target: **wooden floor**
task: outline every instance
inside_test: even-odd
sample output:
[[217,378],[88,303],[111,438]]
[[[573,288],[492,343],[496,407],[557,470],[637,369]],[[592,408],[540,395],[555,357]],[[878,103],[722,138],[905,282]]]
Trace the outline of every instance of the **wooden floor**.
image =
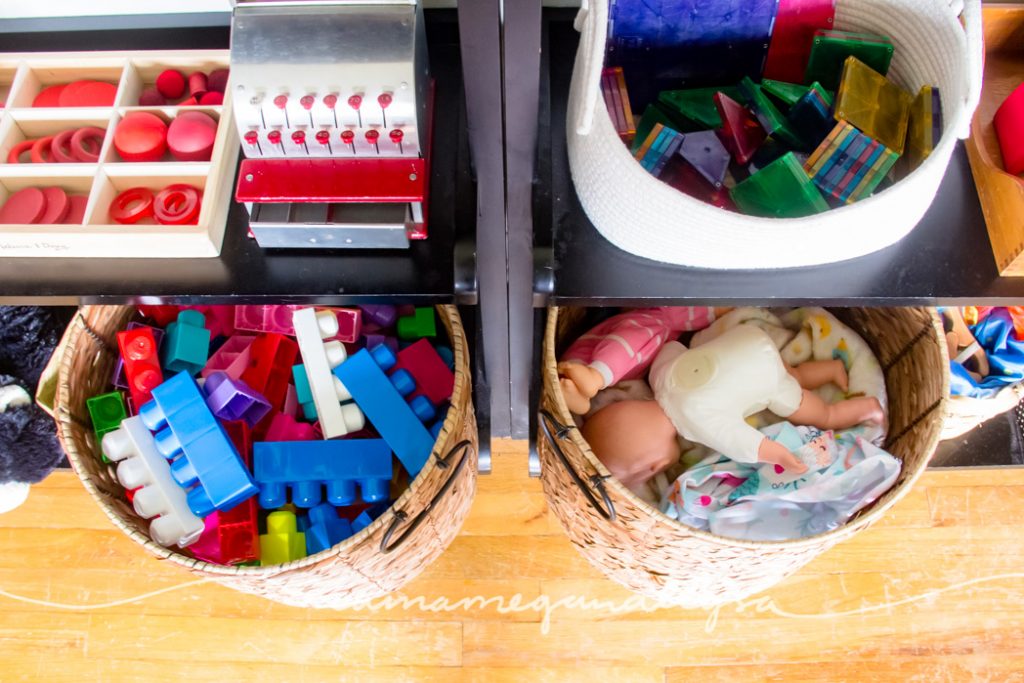
[[[606,580],[576,552],[545,505],[539,481],[526,478],[525,444],[510,442],[494,455],[494,475],[482,477],[472,513],[450,550],[402,593],[418,602],[343,612],[289,608],[196,580],[176,567],[154,561],[112,527],[69,472],[57,473],[35,488],[25,506],[0,517],[0,680],[301,681],[564,681],[590,683],[641,681],[963,681],[1024,681],[1024,469],[931,471],[884,522],[831,551],[759,599],[710,612],[669,609],[644,610],[627,591]],[[443,606],[474,595],[489,599],[485,607],[443,612]]]

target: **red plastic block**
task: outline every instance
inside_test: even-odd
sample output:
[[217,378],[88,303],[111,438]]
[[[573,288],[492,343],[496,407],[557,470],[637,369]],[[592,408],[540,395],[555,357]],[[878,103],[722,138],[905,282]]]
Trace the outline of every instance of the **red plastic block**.
[[714,102],[722,121],[722,129],[716,132],[721,141],[732,156],[735,162],[741,165],[747,164],[767,137],[767,133],[751,111],[725,94],[720,92],[714,95]]
[[221,424],[233,444],[247,467],[251,470],[252,464],[252,430],[246,422],[242,420],[236,420],[232,421],[222,421]]
[[1022,84],[1001,104],[994,117],[993,121],[1000,147],[1006,172],[1015,175],[1024,174],[1024,84]]
[[249,367],[243,372],[241,377],[251,388],[265,397],[274,410],[257,425],[255,432],[258,437],[266,432],[274,411],[279,411],[283,409],[288,387],[298,352],[298,345],[294,340],[276,333],[259,334],[251,345]]
[[117,334],[118,345],[125,366],[125,375],[134,406],[139,407],[150,400],[152,390],[164,382],[157,351],[157,344],[151,330],[147,326],[134,329],[122,331]]
[[416,384],[416,388],[409,399],[422,394],[436,406],[450,399],[454,385],[454,375],[427,339],[421,339],[398,352],[395,369],[405,369],[411,374]]
[[780,0],[762,78],[778,80],[790,83],[802,83],[810,55],[815,29],[833,29],[836,0]]
[[292,416],[282,413],[275,413],[272,418],[263,440],[269,442],[294,441],[316,440],[318,437],[312,424],[295,420]]
[[170,323],[176,320],[181,307],[173,305],[140,305],[136,308],[141,314],[161,327],[165,327]]

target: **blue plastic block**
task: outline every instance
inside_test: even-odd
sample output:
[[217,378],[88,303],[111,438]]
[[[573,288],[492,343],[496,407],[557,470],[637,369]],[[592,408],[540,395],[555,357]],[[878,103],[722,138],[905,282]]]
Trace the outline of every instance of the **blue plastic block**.
[[153,399],[139,407],[139,415],[148,429],[155,432],[154,440],[160,453],[171,461],[172,476],[186,490],[189,506],[193,513],[202,518],[217,510],[228,510],[259,492],[240,456],[221,426],[207,406],[202,392],[191,375],[184,370],[152,390]]
[[392,505],[394,501],[385,501],[371,506],[359,514],[352,522],[353,533],[358,533],[367,527],[387,511]]
[[318,418],[315,404],[304,364],[293,365],[292,371],[297,400],[302,408],[303,415],[307,421],[314,421]]
[[356,485],[358,483],[364,502],[378,502],[387,498],[392,474],[391,449],[383,439],[348,439],[340,440],[289,442],[258,442],[254,444],[254,477],[260,489],[259,503],[262,508],[277,508],[287,503],[286,486],[291,488],[291,500],[298,508],[310,508],[320,504],[323,498],[321,488],[326,485],[328,502],[334,505],[349,505],[356,501]]
[[169,373],[173,373],[185,371],[194,376],[202,370],[208,360],[211,335],[210,329],[205,328],[205,318],[201,312],[189,309],[180,312],[176,321],[169,324],[166,329],[166,336],[160,348],[160,357],[163,368]]
[[305,535],[307,555],[311,555],[328,549],[352,535],[353,531],[351,523],[346,519],[339,517],[336,508],[329,504],[320,504],[310,509],[308,513],[308,521]]
[[434,444],[430,434],[375,360],[382,348],[390,354],[390,350],[382,345],[373,349],[373,355],[365,349],[359,351],[332,371],[352,395],[356,403],[402,463],[411,477],[416,477],[429,456]]

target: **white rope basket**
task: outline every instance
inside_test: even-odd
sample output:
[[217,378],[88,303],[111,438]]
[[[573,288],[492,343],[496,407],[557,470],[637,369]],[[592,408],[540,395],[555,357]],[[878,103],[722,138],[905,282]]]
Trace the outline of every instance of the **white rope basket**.
[[980,98],[983,63],[980,0],[837,0],[835,29],[889,35],[895,48],[888,77],[915,95],[925,84],[940,88],[944,127],[938,146],[921,166],[892,187],[862,201],[810,217],[790,219],[752,217],[721,209],[683,194],[649,174],[635,161],[615,130],[599,91],[607,36],[608,0],[584,0],[574,26],[581,32],[570,91],[567,124],[568,151],[573,180],[583,207],[598,231],[622,250],[653,260],[687,266],[722,269],[756,269],[807,266],[844,260],[871,253],[897,242],[912,230],[932,203],[958,139],[968,138],[971,118]]

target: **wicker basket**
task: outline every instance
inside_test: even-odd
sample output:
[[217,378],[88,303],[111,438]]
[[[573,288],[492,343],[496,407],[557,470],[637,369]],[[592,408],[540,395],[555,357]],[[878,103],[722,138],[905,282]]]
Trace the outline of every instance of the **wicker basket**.
[[414,578],[443,552],[457,534],[469,510],[476,488],[477,427],[471,399],[469,361],[464,332],[455,306],[437,306],[437,311],[449,334],[454,352],[456,381],[447,417],[429,461],[393,507],[367,528],[326,551],[289,563],[264,567],[236,567],[215,565],[191,558],[152,542],[147,534],[148,522],[140,518],[129,504],[111,466],[101,462],[85,404],[87,398],[106,391],[116,358],[115,333],[125,327],[135,310],[125,306],[84,306],[67,330],[61,359],[55,411],[59,438],[72,465],[86,488],[118,528],[154,555],[230,587],[290,605],[344,609],[397,589]]
[[977,427],[983,423],[1016,407],[1024,397],[1024,382],[1004,388],[991,398],[981,399],[962,396],[952,396],[945,404],[945,411],[941,440],[946,440],[956,438]]
[[559,387],[556,366],[557,354],[582,332],[583,309],[551,308],[548,314],[543,353],[543,387],[538,445],[542,468],[542,483],[548,501],[573,543],[588,560],[610,578],[631,589],[663,603],[691,608],[708,607],[744,598],[769,588],[837,543],[848,538],[877,520],[908,491],[926,466],[938,443],[948,386],[948,361],[941,323],[932,309],[916,308],[832,310],[835,315],[866,339],[877,357],[885,374],[889,403],[889,437],[885,448],[902,461],[902,470],[893,488],[839,529],[813,537],[781,542],[752,542],[721,537],[680,524],[639,499],[618,482],[597,459],[574,425]]

